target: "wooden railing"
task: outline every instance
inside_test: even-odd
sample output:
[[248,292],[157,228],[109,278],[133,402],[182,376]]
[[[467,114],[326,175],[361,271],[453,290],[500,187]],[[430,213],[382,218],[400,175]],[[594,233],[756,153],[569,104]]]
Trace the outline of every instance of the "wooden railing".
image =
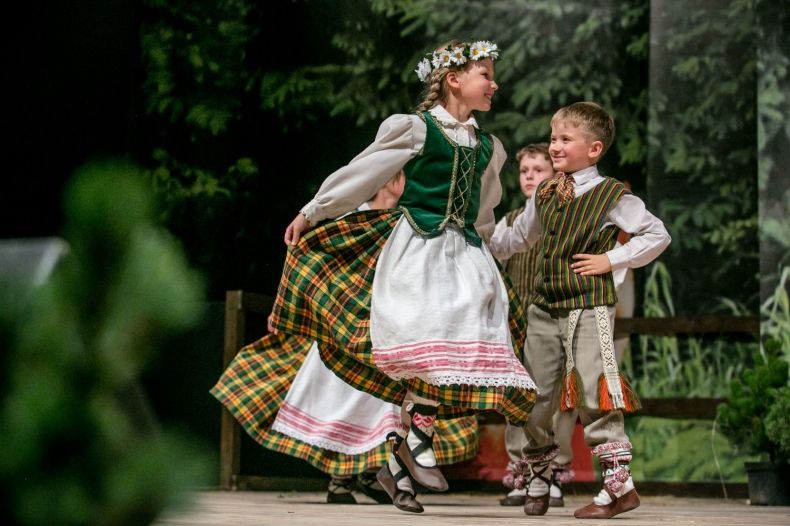
[[[699,316],[693,317],[658,318],[619,318],[614,327],[615,336],[628,334],[651,335],[714,334],[748,334],[759,339],[760,324],[757,316]],[[273,298],[263,295],[238,290],[226,292],[224,349],[223,356],[223,367],[227,367],[242,347],[249,342],[244,341],[247,314],[252,313],[265,316],[272,310]],[[241,489],[249,487],[261,487],[260,477],[245,477],[240,474],[240,426],[230,412],[223,407],[221,421],[220,456],[220,486],[225,489]],[[638,415],[645,416],[684,419],[715,419],[717,405],[725,400],[718,398],[647,398],[641,400],[643,407]],[[486,413],[484,420],[489,423],[504,421],[497,413]]]
[[[274,300],[268,296],[237,290],[226,292],[223,362],[223,369],[227,367],[242,347],[248,343],[245,339],[246,318],[248,313],[267,315],[271,310]],[[240,442],[241,426],[227,409],[223,405],[221,419],[220,444],[220,485],[223,489],[234,490],[244,486],[245,482],[240,474],[241,446]]]

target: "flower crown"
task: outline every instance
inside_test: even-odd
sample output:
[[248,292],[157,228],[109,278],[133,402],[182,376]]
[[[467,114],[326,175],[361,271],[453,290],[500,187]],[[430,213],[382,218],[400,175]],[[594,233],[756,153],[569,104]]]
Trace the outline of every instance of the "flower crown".
[[430,76],[431,72],[441,68],[445,68],[455,65],[459,66],[464,64],[469,60],[479,61],[486,58],[497,59],[499,55],[499,50],[496,44],[489,41],[478,41],[471,44],[463,43],[454,46],[450,45],[443,49],[425,54],[427,55],[419,62],[415,71],[421,82],[425,82]]

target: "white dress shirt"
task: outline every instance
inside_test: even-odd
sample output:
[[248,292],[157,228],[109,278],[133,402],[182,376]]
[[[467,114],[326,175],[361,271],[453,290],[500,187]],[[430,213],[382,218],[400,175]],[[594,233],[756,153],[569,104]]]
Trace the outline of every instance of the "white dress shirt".
[[[671,239],[662,221],[653,215],[647,210],[643,201],[631,193],[625,193],[615,204],[607,214],[606,221],[602,228],[611,224],[632,235],[629,241],[606,252],[613,270],[624,268],[635,268],[643,266],[655,259],[669,244]],[[488,244],[493,255],[500,260],[510,258],[514,253],[528,250],[541,236],[542,229],[534,199],[530,199],[527,204],[524,212],[515,219],[512,226],[505,229],[497,229]],[[574,198],[582,195],[601,183],[604,179],[598,172],[597,167],[594,165],[572,174],[574,181]]]

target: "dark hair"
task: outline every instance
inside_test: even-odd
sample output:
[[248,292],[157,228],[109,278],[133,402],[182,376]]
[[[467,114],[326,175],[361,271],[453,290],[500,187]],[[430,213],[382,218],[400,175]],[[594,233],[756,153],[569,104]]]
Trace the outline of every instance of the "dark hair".
[[547,160],[551,161],[550,155],[548,150],[549,146],[548,143],[533,143],[527,145],[523,147],[517,152],[515,157],[517,162],[520,163],[521,159],[525,156],[530,154],[535,155],[543,155]]

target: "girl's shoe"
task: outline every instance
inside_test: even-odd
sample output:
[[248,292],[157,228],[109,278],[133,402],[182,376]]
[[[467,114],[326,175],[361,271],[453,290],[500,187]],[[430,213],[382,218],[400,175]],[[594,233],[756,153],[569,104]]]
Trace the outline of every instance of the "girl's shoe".
[[397,479],[393,476],[387,464],[385,464],[376,475],[376,479],[384,489],[391,499],[392,503],[400,510],[413,513],[421,513],[425,510],[420,503],[416,500],[416,495],[402,490],[397,487],[397,481],[406,476],[406,470],[402,468],[398,475]]
[[[411,411],[411,423],[408,434],[397,449],[397,455],[406,467],[412,479],[428,489],[440,492],[446,491],[449,486],[438,466],[424,466],[416,458],[422,453],[429,450],[432,454],[433,430],[433,423],[437,410],[435,406],[415,404]],[[409,445],[409,440],[412,436],[416,438],[417,445],[412,449]],[[427,431],[423,431],[422,427],[426,427]]]
[[354,486],[354,481],[353,477],[343,478],[338,478],[332,477],[329,484],[327,496],[327,503],[332,504],[357,504],[356,500],[352,493],[352,490]]
[[393,501],[377,480],[376,473],[365,471],[358,476],[357,481],[357,488],[359,491],[380,504],[389,504]]

